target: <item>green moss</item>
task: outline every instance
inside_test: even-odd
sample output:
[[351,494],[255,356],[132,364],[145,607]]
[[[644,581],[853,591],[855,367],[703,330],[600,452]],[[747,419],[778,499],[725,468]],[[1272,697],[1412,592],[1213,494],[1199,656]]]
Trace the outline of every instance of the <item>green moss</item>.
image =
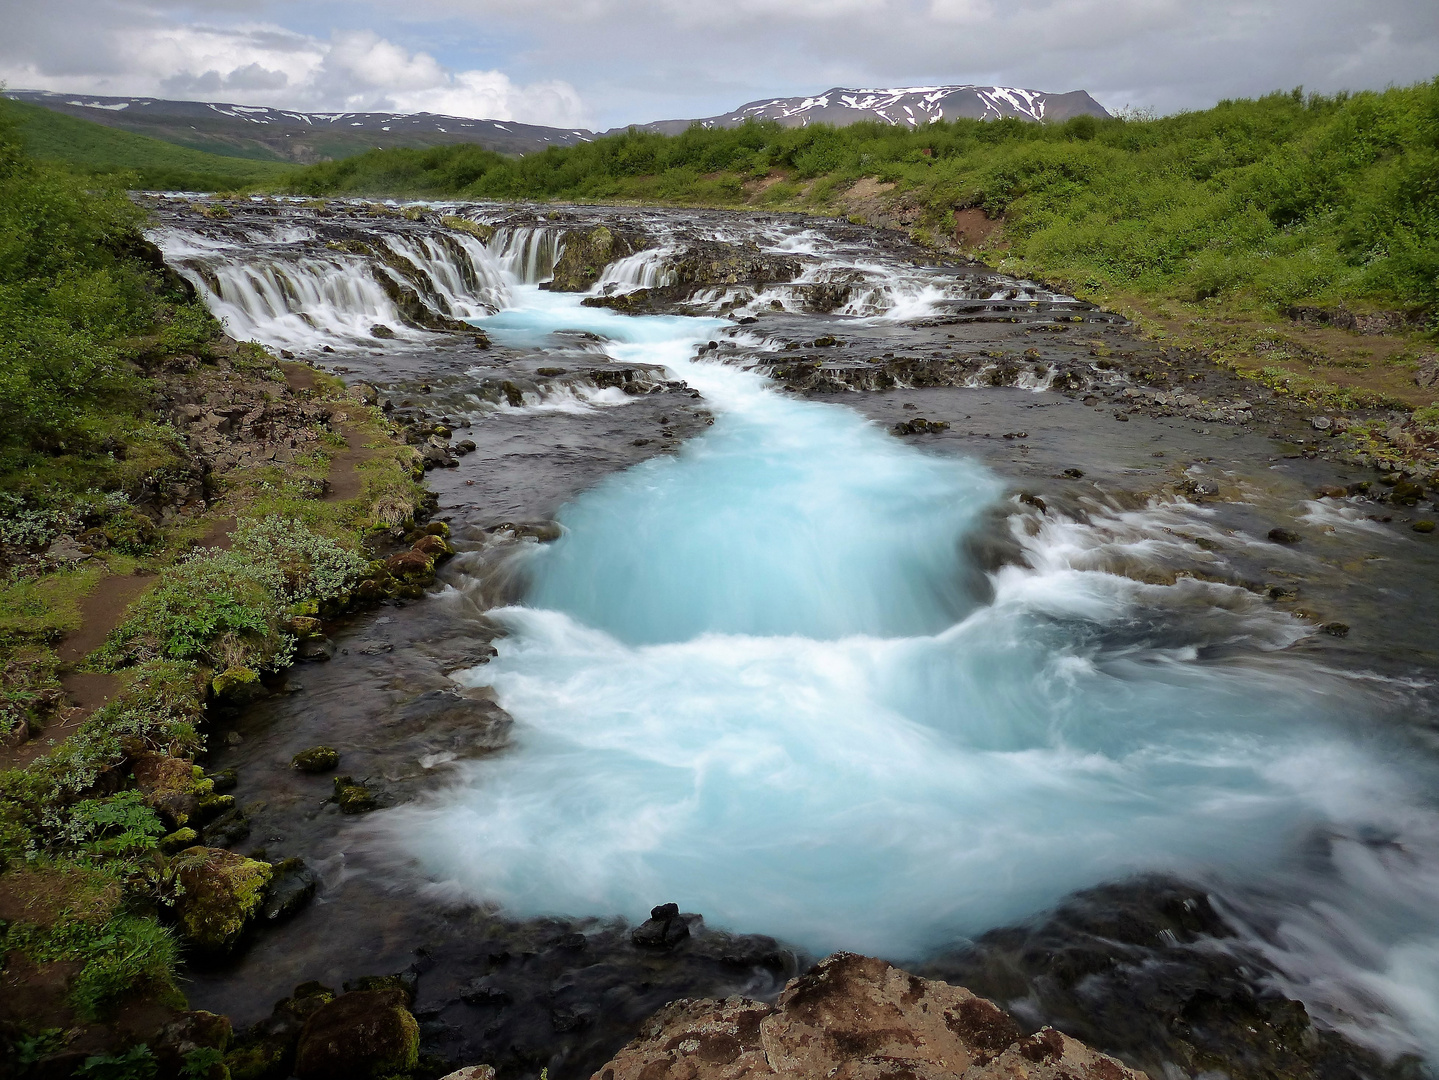
[[273,872],[271,866],[221,849],[192,847],[176,856],[176,878],[183,891],[178,907],[180,928],[187,941],[203,952],[223,954],[234,948],[261,904]]

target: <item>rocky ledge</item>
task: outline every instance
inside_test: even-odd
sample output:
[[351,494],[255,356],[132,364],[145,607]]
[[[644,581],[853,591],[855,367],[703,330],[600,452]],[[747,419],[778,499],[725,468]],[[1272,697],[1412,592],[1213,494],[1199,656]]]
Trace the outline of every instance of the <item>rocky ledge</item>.
[[1013,1020],[996,1005],[960,987],[916,977],[877,959],[838,952],[787,985],[774,1006],[735,996],[722,1001],[685,999],[666,1005],[647,1022],[641,1034],[595,1074],[595,1080],[737,1080],[754,1077],[827,1077],[860,1080],[938,1080],[945,1077],[977,1080],[1143,1080],[1142,1075],[1050,1027],[1025,1037]]

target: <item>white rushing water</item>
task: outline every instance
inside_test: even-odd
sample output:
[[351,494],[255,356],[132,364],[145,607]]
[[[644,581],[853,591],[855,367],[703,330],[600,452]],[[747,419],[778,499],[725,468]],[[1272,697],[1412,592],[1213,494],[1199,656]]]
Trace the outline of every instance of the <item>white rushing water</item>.
[[[606,334],[615,358],[665,364],[702,391],[719,419],[704,437],[604,482],[564,510],[565,537],[532,553],[529,603],[494,613],[509,629],[496,660],[461,679],[493,686],[517,721],[515,749],[497,758],[457,765],[455,784],[427,802],[391,812],[385,826],[435,881],[520,914],[637,914],[670,899],[732,929],[772,933],[821,953],[841,946],[906,959],[1042,910],[1076,889],[1146,871],[1170,871],[1236,889],[1276,886],[1251,937],[1317,1016],[1386,1051],[1439,1048],[1433,957],[1439,949],[1439,823],[1428,797],[1434,772],[1363,729],[1372,703],[1352,682],[1281,652],[1305,630],[1238,589],[1192,581],[1146,586],[1104,568],[1153,557],[1182,506],[1082,525],[1050,516],[1021,538],[1031,563],[984,578],[969,566],[961,541],[1001,496],[1002,483],[977,464],[921,454],[845,409],[775,394],[756,375],[688,359],[715,321],[620,317],[561,295],[519,290],[515,307],[486,322],[495,338],[532,341],[560,326]],[[1315,867],[1313,838],[1326,837],[1334,857]]]

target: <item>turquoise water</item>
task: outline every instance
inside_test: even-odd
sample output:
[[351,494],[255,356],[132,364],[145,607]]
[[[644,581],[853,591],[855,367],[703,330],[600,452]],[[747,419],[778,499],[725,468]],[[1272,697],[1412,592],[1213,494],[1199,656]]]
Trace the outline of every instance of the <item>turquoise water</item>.
[[[573,298],[531,291],[513,309],[482,323],[498,338],[538,342],[558,328],[604,333],[615,359],[665,364],[703,392],[717,423],[681,450],[608,479],[563,510],[564,538],[531,554],[527,603],[495,613],[511,629],[497,659],[464,679],[493,686],[517,722],[512,752],[460,767],[457,783],[429,802],[390,815],[395,834],[433,877],[515,912],[642,916],[651,905],[671,900],[721,926],[776,935],[820,953],[843,947],[904,960],[1039,911],[1076,889],[1140,872],[1167,871],[1237,884],[1284,882],[1288,918],[1333,945],[1328,952],[1292,934],[1290,992],[1339,1010],[1340,985],[1399,1016],[1389,1045],[1439,1046],[1439,990],[1424,957],[1439,956],[1439,826],[1426,792],[1433,773],[1361,731],[1374,704],[1359,689],[1282,651],[1306,631],[1240,591],[1191,581],[1163,588],[1084,568],[1096,528],[1054,519],[1023,539],[1030,563],[983,578],[966,560],[963,540],[1005,495],[1003,482],[976,463],[920,453],[845,408],[792,399],[743,371],[689,360],[715,320],[641,319],[580,307]],[[1339,854],[1319,879],[1298,853],[1317,834]],[[1200,659],[1220,642],[1227,661]]]

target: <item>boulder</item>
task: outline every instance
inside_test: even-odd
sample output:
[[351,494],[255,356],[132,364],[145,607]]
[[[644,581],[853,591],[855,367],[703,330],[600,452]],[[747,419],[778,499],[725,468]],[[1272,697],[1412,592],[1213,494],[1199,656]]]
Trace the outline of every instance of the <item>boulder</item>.
[[390,1076],[409,1072],[418,1062],[419,1026],[407,1007],[405,993],[399,990],[362,990],[341,995],[314,1012],[306,1022],[297,1047],[295,1073],[301,1080],[352,1080]]
[[585,291],[595,284],[606,266],[647,246],[647,241],[640,232],[601,225],[595,227],[568,230],[565,234],[563,251],[556,263],[550,288],[556,291]]
[[219,702],[229,705],[243,704],[263,694],[263,689],[257,672],[247,667],[231,667],[214,676],[211,681],[211,688],[215,697]]
[[455,550],[443,535],[430,534],[420,538],[412,547],[412,551],[419,552],[431,558],[436,562],[440,562],[454,554]]
[[192,947],[204,953],[223,954],[232,951],[259,910],[273,874],[272,866],[222,849],[196,846],[186,849],[177,857],[177,879],[184,891],[177,905],[181,931]]
[[373,795],[369,789],[349,776],[339,776],[334,778],[334,800],[343,814],[356,814],[366,812],[375,808],[376,802]]
[[751,1077],[831,1077],[846,1080],[1097,1080],[1144,1080],[1142,1075],[1050,1028],[1024,1038],[1014,1021],[996,1005],[960,987],[916,977],[877,959],[839,952],[789,984],[773,1006],[735,996],[722,1001],[682,999],[664,1007],[646,1023],[640,1035],[594,1075],[599,1080],[739,1080]]
[[487,1065],[474,1065],[465,1067],[445,1075],[441,1080],[495,1080],[496,1074],[494,1067]]
[[681,914],[677,904],[667,903],[652,908],[651,917],[633,931],[631,937],[636,946],[647,948],[671,948],[691,935],[691,924],[701,921],[701,917],[694,914]]
[[1268,534],[1268,539],[1273,542],[1286,545],[1298,543],[1302,539],[1299,533],[1293,530],[1281,527],[1277,527],[1270,530]]
[[332,771],[339,765],[340,755],[336,748],[320,745],[297,753],[291,760],[292,767],[303,773],[318,774]]
[[147,806],[156,811],[172,829],[178,830],[187,825],[200,809],[200,797],[211,794],[213,784],[204,779],[203,770],[193,765],[190,761],[156,752],[145,751],[133,756],[132,767],[137,785]]
[[260,916],[266,924],[274,924],[285,920],[297,912],[313,898],[318,884],[318,877],[300,858],[292,858],[273,864],[273,875],[261,909]]

